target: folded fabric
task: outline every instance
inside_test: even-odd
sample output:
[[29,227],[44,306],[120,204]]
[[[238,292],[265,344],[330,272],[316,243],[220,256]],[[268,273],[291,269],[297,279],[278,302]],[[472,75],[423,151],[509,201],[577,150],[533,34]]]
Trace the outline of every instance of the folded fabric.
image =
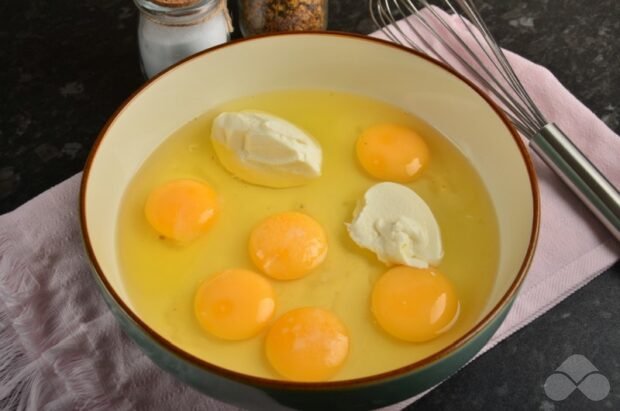
[[[120,330],[96,289],[82,245],[79,225],[78,192],[81,175],[79,174],[35,198],[13,212],[0,216],[0,404],[8,409],[171,410],[200,409],[221,410],[235,409],[194,391],[159,369]],[[543,164],[535,160],[541,191],[542,223],[539,242],[533,264],[512,310],[503,325],[483,351],[487,350],[550,308],[614,263],[620,255],[619,246],[581,204]],[[509,52],[509,58],[533,99],[549,119],[561,126],[592,161],[597,164],[616,187],[620,184],[620,168],[616,165],[620,152],[620,139],[566,90],[547,70]],[[466,38],[463,21],[449,16],[451,25]],[[415,399],[411,399],[388,408],[397,410]]]

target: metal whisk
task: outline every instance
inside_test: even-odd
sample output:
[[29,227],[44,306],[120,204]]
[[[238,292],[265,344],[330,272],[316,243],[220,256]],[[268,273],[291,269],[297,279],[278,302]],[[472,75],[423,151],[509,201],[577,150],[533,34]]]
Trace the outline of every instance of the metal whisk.
[[[502,107],[508,117],[515,126],[529,141],[530,146],[560,177],[620,242],[620,193],[580,151],[556,125],[547,121],[534,103],[517,77],[509,62],[486,26],[473,2],[469,0],[443,0],[445,8],[459,17],[474,41],[472,47],[455,31],[440,13],[425,0],[370,0],[370,12],[373,20],[389,39],[424,53],[446,64],[451,65],[448,59],[427,41],[429,35],[448,52],[450,58],[466,69],[470,77],[489,90]],[[401,27],[395,22],[409,15],[413,18],[403,20]],[[402,27],[408,28],[413,35],[407,35]]]

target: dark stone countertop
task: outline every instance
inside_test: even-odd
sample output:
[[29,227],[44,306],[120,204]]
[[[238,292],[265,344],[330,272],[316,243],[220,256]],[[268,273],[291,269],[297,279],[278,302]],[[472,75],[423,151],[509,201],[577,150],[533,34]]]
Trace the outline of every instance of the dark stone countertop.
[[[20,2],[3,1],[0,6],[3,23],[0,31],[0,213],[9,211],[41,192],[81,170],[89,150],[101,127],[119,104],[144,82],[138,63],[136,39],[136,9],[130,0],[84,1],[66,1],[25,0]],[[609,270],[544,315],[491,350],[414,405],[412,409],[531,409],[551,410],[620,409],[620,264]],[[478,0],[478,4],[491,30],[503,46],[547,67],[579,98],[616,132],[620,132],[620,46],[620,2],[613,0],[586,2],[579,0]],[[603,401],[593,402],[577,391],[560,403],[545,397],[543,382],[568,356],[576,353],[584,354],[611,382],[611,392]],[[374,31],[365,0],[330,0],[330,29],[366,33]]]

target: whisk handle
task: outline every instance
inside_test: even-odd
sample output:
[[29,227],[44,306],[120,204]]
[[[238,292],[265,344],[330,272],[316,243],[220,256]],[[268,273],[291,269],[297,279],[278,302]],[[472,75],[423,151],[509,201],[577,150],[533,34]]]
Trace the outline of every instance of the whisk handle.
[[542,159],[571,189],[584,203],[615,237],[620,242],[620,193],[581,152],[555,124],[551,123],[543,127],[530,141],[530,146]]

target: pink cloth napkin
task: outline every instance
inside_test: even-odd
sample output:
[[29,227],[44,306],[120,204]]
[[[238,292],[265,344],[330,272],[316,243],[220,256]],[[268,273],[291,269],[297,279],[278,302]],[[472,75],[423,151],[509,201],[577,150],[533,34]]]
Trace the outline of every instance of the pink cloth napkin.
[[[81,242],[79,226],[78,192],[81,175],[77,175],[35,198],[13,212],[0,216],[0,403],[11,409],[165,410],[196,409],[235,409],[198,393],[157,368],[119,329],[95,287]],[[580,203],[540,161],[535,160],[540,185],[542,204],[542,225],[534,262],[509,316],[483,351],[487,350],[549,309],[614,263],[620,257],[620,247]],[[549,119],[557,123],[616,186],[620,186],[620,167],[616,164],[620,153],[620,139],[566,90],[547,70],[509,52],[509,58],[534,100]],[[451,17],[452,25],[466,37],[461,21]],[[413,398],[388,408],[398,409],[412,402]]]

